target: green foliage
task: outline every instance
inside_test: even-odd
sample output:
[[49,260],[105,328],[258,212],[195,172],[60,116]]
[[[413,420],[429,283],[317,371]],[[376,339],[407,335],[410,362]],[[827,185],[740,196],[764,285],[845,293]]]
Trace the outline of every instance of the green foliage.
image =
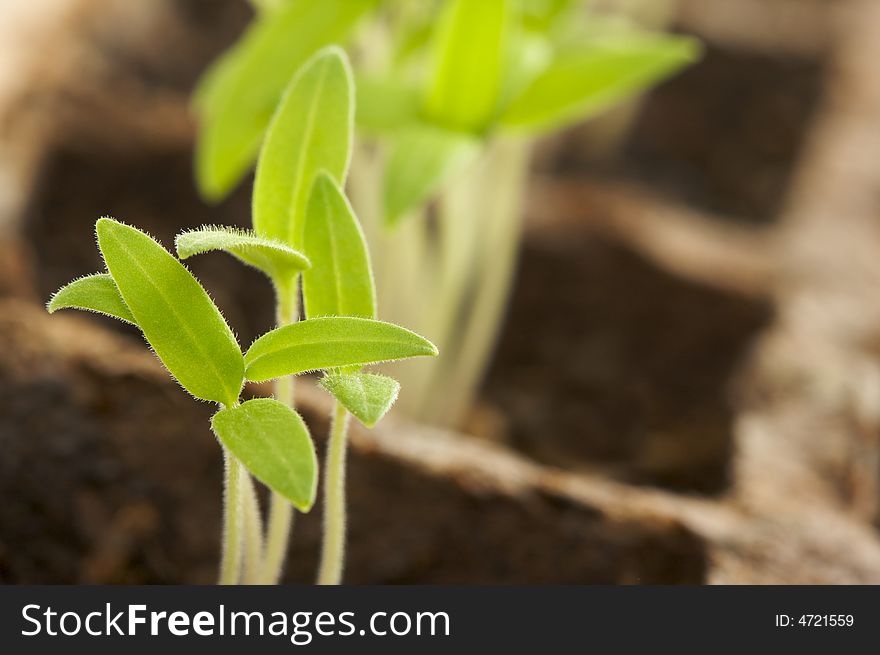
[[386,414],[397,398],[401,385],[394,379],[384,375],[365,373],[346,373],[344,374],[331,374],[323,377],[319,382],[320,386],[332,394],[347,410],[367,427],[371,428]]
[[246,379],[258,382],[315,370],[364,365],[418,356],[435,356],[438,350],[427,339],[396,325],[368,319],[351,317],[324,317],[311,319],[277,328],[259,337],[245,353]]
[[534,133],[556,130],[591,117],[632,96],[696,59],[699,49],[695,41],[687,38],[640,34],[629,32],[601,39],[564,51],[513,100],[498,119],[501,126]]
[[510,46],[507,50],[506,71],[499,96],[498,112],[502,111],[510,102],[514,98],[518,97],[551,63],[555,52],[553,43],[547,34],[528,30],[521,26],[516,26],[511,31],[509,38]]
[[260,11],[242,38],[212,66],[202,79],[194,97],[194,104],[199,116],[200,127],[196,153],[196,176],[202,195],[209,200],[218,200],[227,194],[251,166],[258,151],[262,137],[284,89],[297,69],[320,48],[344,39],[364,13],[375,4],[374,0],[322,0],[318,2],[290,0],[284,2],[260,2],[273,5],[269,10]]
[[391,134],[404,127],[418,124],[421,119],[421,101],[419,89],[405,81],[389,77],[385,78],[356,76],[356,96],[357,100],[356,125],[361,132],[374,135]]
[[235,404],[242,385],[244,368],[242,354],[232,331],[207,293],[187,269],[152,238],[136,229],[108,218],[101,218],[96,225],[99,246],[108,269],[135,321],[158,356],[174,377],[195,397],[224,404]]
[[316,175],[321,170],[326,171],[341,183],[345,178],[350,159],[354,111],[352,74],[345,53],[336,47],[329,47],[320,51],[297,72],[271,122],[258,160],[253,199],[253,225],[258,234],[277,239],[296,247],[301,243],[306,203]]
[[306,256],[279,241],[259,236],[252,232],[229,227],[205,226],[198,229],[181,233],[175,239],[176,251],[180,259],[186,259],[194,255],[210,251],[221,250],[231,254],[241,261],[260,270],[273,280],[289,280],[309,267],[310,263]]
[[531,31],[549,33],[553,30],[562,19],[568,16],[579,0],[517,0],[518,8],[521,13],[523,25]]
[[300,511],[307,512],[315,502],[318,468],[316,455],[308,429],[299,415],[287,406],[273,399],[262,398],[248,401],[240,405],[225,408],[216,413],[211,420],[212,429],[222,443],[256,478],[287,499]]
[[107,315],[131,324],[136,325],[135,319],[122,297],[116,284],[110,275],[99,273],[76,279],[60,289],[55,293],[47,304],[47,308],[50,314],[60,309],[71,308],[91,311]]
[[425,106],[427,116],[440,125],[457,130],[479,132],[488,126],[494,115],[502,78],[509,18],[508,0],[448,0],[440,18],[434,42],[434,57],[431,81],[426,93]]
[[385,174],[383,189],[384,216],[387,225],[394,226],[411,211],[423,204],[426,199],[435,193],[458,172],[475,160],[480,150],[480,142],[470,135],[425,125],[403,131],[394,138]]
[[[376,4],[370,0],[327,0],[320,2],[256,0],[263,7],[245,37],[206,74],[195,99],[202,119],[198,160],[199,179],[207,196],[222,196],[252,162],[272,106],[295,68],[318,48],[346,35],[362,15],[372,13],[374,21],[390,21],[386,67],[357,75],[358,126],[364,134],[390,140],[391,152],[382,189],[386,222],[390,227],[427,201],[480,150],[483,141],[498,132],[540,135],[590,118],[631,97],[698,58],[699,48],[692,39],[643,32],[625,24],[624,19],[577,11],[580,3],[570,0],[445,0],[437,13],[408,2],[385,3],[382,12],[368,12]],[[256,231],[298,247],[304,209],[314,172],[323,167],[342,185],[347,164],[337,156],[347,148],[339,142],[327,147],[310,143],[309,133],[338,122],[331,98],[323,100],[304,87],[298,100],[289,92],[284,121],[279,110],[277,146],[264,148],[265,174],[259,175],[254,208]],[[314,166],[284,153],[314,153]],[[346,102],[335,102],[336,113],[344,113]],[[336,127],[340,136],[350,140],[349,130]],[[312,95],[312,108],[301,98]],[[314,125],[308,116],[321,117]]]
[[352,316],[375,319],[376,309],[374,284],[366,242],[361,228],[347,199],[338,184],[326,172],[320,172],[316,178],[307,206],[303,246],[317,264],[303,275],[303,295],[305,314],[310,318],[325,316]]

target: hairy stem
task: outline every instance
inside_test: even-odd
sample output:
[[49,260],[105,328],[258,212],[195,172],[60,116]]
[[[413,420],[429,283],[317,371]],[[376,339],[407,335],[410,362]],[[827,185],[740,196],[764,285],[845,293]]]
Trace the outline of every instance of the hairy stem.
[[[262,568],[260,580],[263,584],[277,584],[281,577],[286,556],[293,524],[293,508],[284,497],[273,491],[271,497]],[[296,321],[298,312],[297,284],[295,280],[291,288],[277,287],[277,323],[279,327]],[[275,398],[295,410],[294,395],[295,388],[293,375],[275,381]]]
[[328,445],[324,474],[325,511],[324,518],[324,529],[321,559],[317,582],[322,585],[335,585],[341,583],[344,560],[346,525],[345,479],[347,439],[349,414],[337,400],[334,405],[330,438]]
[[241,482],[240,486],[243,506],[244,546],[244,568],[243,583],[248,584],[258,584],[260,580],[263,552],[263,527],[259,504],[253,480],[247,470],[239,463],[240,469]]
[[283,568],[293,524],[294,513],[290,503],[273,491],[271,497],[263,565],[260,582],[264,584],[277,584],[283,572]]
[[225,477],[224,482],[224,516],[223,539],[222,545],[223,551],[220,569],[219,584],[224,585],[230,585],[237,584],[240,579],[242,560],[243,521],[241,485],[241,477],[242,469],[240,463],[224,448]]

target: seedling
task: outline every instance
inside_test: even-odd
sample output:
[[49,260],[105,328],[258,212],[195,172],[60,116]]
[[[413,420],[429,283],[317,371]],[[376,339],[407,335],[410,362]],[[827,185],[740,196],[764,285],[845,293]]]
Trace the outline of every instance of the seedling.
[[[426,3],[331,0],[311,3],[280,0],[261,10],[243,38],[206,74],[195,99],[203,124],[199,137],[197,179],[205,196],[217,200],[230,191],[250,166],[269,115],[255,110],[282,95],[281,70],[302,61],[308,48],[347,37],[358,22],[362,26],[351,46],[359,55],[357,124],[362,138],[355,154],[349,190],[373,247],[384,316],[432,334],[445,354],[433,365],[401,370],[407,390],[406,408],[414,416],[434,422],[455,422],[466,408],[486,364],[509,291],[519,238],[520,204],[533,145],[538,138],[589,119],[634,96],[693,61],[700,51],[693,39],[641,31],[617,19],[583,11],[577,0],[446,0]],[[433,214],[439,220],[411,220]]]
[[[325,469],[325,515],[323,549],[318,579],[324,585],[341,581],[345,538],[345,467],[349,414],[371,428],[394,404],[401,385],[387,376],[361,371],[362,366],[379,361],[438,354],[436,348],[423,338],[394,325],[376,321],[375,289],[366,241],[358,221],[342,189],[351,158],[354,111],[353,79],[346,55],[338,47],[328,47],[313,55],[293,77],[272,119],[258,159],[253,198],[253,233],[210,226],[178,235],[177,253],[182,259],[211,250],[224,250],[267,274],[276,291],[278,328],[256,340],[245,355],[247,378],[256,381],[276,380],[276,396],[293,408],[293,382],[288,376],[320,369],[328,371],[319,384],[335,398]],[[288,497],[273,494],[260,580],[271,583],[279,578],[293,520]],[[305,320],[299,322],[300,279]]]
[[[96,223],[97,242],[108,271],[80,278],[60,289],[47,304],[49,313],[68,307],[101,313],[137,326],[163,364],[182,387],[197,399],[217,403],[220,409],[211,419],[211,428],[223,447],[225,468],[223,555],[220,570],[220,583],[238,583],[246,551],[246,575],[256,577],[262,556],[259,512],[250,473],[299,510],[306,512],[314,505],[318,473],[315,450],[306,424],[292,408],[272,398],[261,398],[239,402],[244,380],[260,381],[317,369],[348,369],[391,359],[437,353],[432,344],[407,330],[374,320],[332,317],[299,323],[294,330],[275,330],[260,337],[244,355],[230,327],[202,286],[178,260],[144,232],[104,217]],[[259,262],[274,271],[308,267],[308,259],[281,244],[233,232],[224,232],[225,239],[203,239],[203,243],[219,243],[250,263]]]

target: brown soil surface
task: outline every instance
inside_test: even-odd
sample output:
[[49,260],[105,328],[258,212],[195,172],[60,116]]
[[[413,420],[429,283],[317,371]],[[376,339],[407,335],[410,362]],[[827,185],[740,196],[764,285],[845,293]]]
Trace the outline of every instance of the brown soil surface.
[[[207,427],[211,407],[186,397],[138,341],[112,335],[93,324],[101,318],[48,317],[38,306],[9,300],[0,307],[0,391],[8,401],[0,422],[0,494],[8,500],[0,506],[0,579],[4,582],[208,583],[212,581],[218,556],[221,468],[219,450]],[[662,517],[633,519],[534,485],[516,468],[526,466],[489,451],[482,456],[443,437],[430,445],[446,454],[413,458],[422,446],[402,429],[393,439],[413,442],[390,450],[364,432],[356,431],[350,466],[350,548],[347,579],[354,583],[551,583],[702,582],[706,566],[703,542],[677,520]],[[317,512],[297,522],[288,580],[308,583],[314,573],[319,526]],[[325,406],[304,388],[304,413],[318,436],[326,432]]]
[[771,316],[769,305],[682,280],[665,273],[614,242],[583,229],[579,235],[572,229],[555,239],[533,234],[524,251],[519,278],[497,356],[486,383],[486,400],[505,418],[510,445],[541,461],[566,468],[600,471],[630,482],[701,493],[716,493],[725,489],[729,481],[736,407],[733,384],[742,361]]

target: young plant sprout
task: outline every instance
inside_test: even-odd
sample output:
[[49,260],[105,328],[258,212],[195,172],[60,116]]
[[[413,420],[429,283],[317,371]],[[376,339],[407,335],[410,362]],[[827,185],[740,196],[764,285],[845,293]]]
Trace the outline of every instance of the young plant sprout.
[[[315,450],[306,424],[290,406],[269,397],[239,402],[244,381],[262,381],[319,369],[345,372],[329,376],[328,389],[339,388],[340,403],[368,421],[378,418],[397,392],[396,384],[362,382],[363,394],[357,394],[358,379],[371,380],[366,374],[353,373],[365,365],[399,358],[437,354],[433,345],[422,337],[396,326],[365,318],[329,317],[305,321],[263,334],[243,355],[230,327],[202,286],[178,260],[144,232],[104,217],[96,223],[97,242],[108,271],[75,280],[58,291],[47,304],[49,313],[65,308],[77,308],[108,315],[137,326],[164,365],[183,388],[198,399],[218,403],[220,410],[211,418],[211,428],[223,447],[225,468],[223,551],[219,580],[224,585],[241,581],[243,561],[246,581],[258,580],[262,558],[259,510],[250,474],[300,511],[307,512],[314,503],[318,476]],[[307,268],[308,259],[282,244],[233,231],[202,230],[202,248],[219,247],[264,270],[279,271]],[[340,515],[334,517],[334,529],[330,531],[336,572],[342,565]],[[334,428],[335,452],[344,451],[345,417],[338,409],[342,427]],[[343,462],[327,473],[338,481],[328,499],[338,496]],[[338,376],[352,376],[352,381],[338,382]]]
[[[164,365],[185,390],[199,399],[217,403],[221,408],[211,423],[224,449],[225,471],[223,554],[219,582],[229,584],[239,581],[245,525],[244,513],[256,503],[249,477],[242,469],[246,466],[254,475],[303,511],[308,511],[314,502],[318,470],[311,438],[301,418],[284,404],[267,398],[238,403],[245,376],[246,364],[234,334],[209,296],[192,274],[157,242],[136,229],[104,217],[96,225],[99,248],[109,272],[81,278],[60,289],[47,304],[50,313],[63,308],[79,308],[105,314],[136,325]],[[257,543],[252,539],[247,542],[252,549]],[[255,564],[251,554],[249,565]]]
[[[345,538],[345,465],[349,414],[371,428],[395,402],[401,385],[387,376],[361,371],[363,364],[438,353],[430,342],[397,326],[376,321],[375,289],[367,246],[361,227],[342,189],[351,158],[354,111],[353,80],[346,54],[332,45],[317,52],[294,76],[272,119],[258,159],[253,198],[253,232],[209,226],[177,235],[176,246],[180,259],[212,250],[224,250],[267,274],[276,291],[278,328],[256,340],[245,355],[247,378],[254,381],[276,380],[276,396],[290,408],[294,407],[292,375],[319,369],[327,371],[319,384],[335,398],[325,468],[325,513],[323,546],[318,583],[335,584],[341,580]],[[279,578],[292,524],[292,508],[287,496],[273,494],[259,581],[274,582]],[[300,273],[305,320],[299,322]]]
[[431,333],[445,354],[430,366],[400,368],[407,394],[403,402],[410,415],[432,422],[455,423],[467,407],[485,368],[510,288],[520,236],[521,201],[533,145],[538,138],[589,119],[633,97],[697,59],[700,47],[690,38],[642,31],[619,18],[584,11],[579,0],[436,0],[424,2],[325,0],[319,3],[279,0],[261,8],[243,38],[208,71],[197,93],[196,105],[204,124],[199,134],[197,178],[204,195],[215,200],[226,195],[250,167],[267,120],[256,108],[282,95],[279,70],[303,60],[307,48],[354,34],[350,46],[357,55],[358,129],[362,137],[355,151],[349,190],[372,247],[384,313],[389,319]]

